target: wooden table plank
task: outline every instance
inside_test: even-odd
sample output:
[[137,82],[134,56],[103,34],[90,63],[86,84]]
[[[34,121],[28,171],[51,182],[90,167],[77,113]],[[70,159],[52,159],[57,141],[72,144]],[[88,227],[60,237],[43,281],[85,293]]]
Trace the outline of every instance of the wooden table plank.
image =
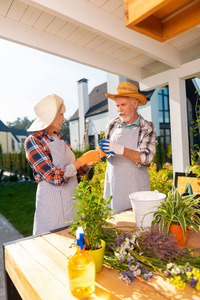
[[[50,272],[41,264],[36,261],[35,257],[31,257],[31,255],[19,244],[13,244],[5,247],[5,262],[6,270],[11,278],[19,293],[24,300],[45,299],[51,300],[76,299],[70,294],[68,289],[59,281],[55,280],[55,276]],[[54,255],[57,255],[57,250]]]
[[[77,299],[70,294],[68,280],[68,257],[76,252],[76,247],[71,247],[72,241],[67,229],[33,238],[21,240],[16,243],[5,245],[5,262],[6,270],[23,299],[28,300],[40,299],[45,300]],[[96,289],[94,294],[83,299],[128,300],[132,299],[137,300],[158,300],[190,300],[200,300],[200,292],[187,286],[184,291],[176,289],[173,285],[168,283],[166,279],[160,276],[156,276],[148,281],[146,281],[141,278],[136,278],[134,282],[129,285],[118,279],[118,272],[115,270],[110,270],[104,266],[102,272],[96,274]],[[117,226],[125,226],[130,225],[134,226],[134,216],[132,212],[128,211],[114,216],[113,224]],[[200,246],[200,234],[192,231],[189,235],[187,247],[193,248]]]

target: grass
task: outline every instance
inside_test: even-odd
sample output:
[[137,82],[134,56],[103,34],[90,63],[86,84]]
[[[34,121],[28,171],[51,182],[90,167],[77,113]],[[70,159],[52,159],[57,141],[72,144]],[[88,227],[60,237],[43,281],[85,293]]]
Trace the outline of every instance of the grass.
[[8,182],[4,183],[0,183],[0,213],[6,217],[13,226],[25,237],[32,235],[33,222],[35,207],[36,192],[37,184],[33,182]]

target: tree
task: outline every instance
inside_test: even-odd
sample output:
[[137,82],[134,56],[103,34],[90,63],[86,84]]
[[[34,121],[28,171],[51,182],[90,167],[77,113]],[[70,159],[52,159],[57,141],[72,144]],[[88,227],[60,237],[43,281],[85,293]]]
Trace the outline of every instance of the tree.
[[[27,128],[29,128],[33,121],[34,120],[30,121],[27,117],[22,118],[24,119],[18,118],[13,122],[7,122],[7,126],[10,127],[14,126],[14,127],[19,129],[23,129],[27,130]],[[64,138],[70,143],[70,136],[69,123],[69,119],[67,119],[63,122],[62,127],[62,128],[59,132],[63,134]]]
[[59,132],[63,134],[64,138],[70,143],[70,136],[69,123],[69,119],[67,119],[63,122],[62,127],[62,128]]
[[31,121],[26,117],[22,118],[24,119],[18,118],[13,122],[7,122],[7,126],[10,127],[14,126],[16,128],[21,129],[25,129],[25,130],[30,127],[31,123],[32,125],[33,120]]

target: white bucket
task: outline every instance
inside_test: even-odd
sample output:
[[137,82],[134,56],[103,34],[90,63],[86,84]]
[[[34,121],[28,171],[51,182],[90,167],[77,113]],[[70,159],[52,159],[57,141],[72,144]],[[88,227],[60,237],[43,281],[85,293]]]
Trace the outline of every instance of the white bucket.
[[164,202],[166,198],[166,195],[157,191],[139,191],[141,192],[136,192],[129,195],[130,200],[131,202],[132,208],[135,214],[136,224],[137,227],[150,227],[153,220],[153,213],[148,214],[144,217],[145,214],[156,211],[161,202]]

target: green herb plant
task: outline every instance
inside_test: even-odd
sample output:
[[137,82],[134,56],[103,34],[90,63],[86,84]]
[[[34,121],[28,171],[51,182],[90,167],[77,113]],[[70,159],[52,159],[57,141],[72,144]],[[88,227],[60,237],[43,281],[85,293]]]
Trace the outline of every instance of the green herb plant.
[[185,238],[186,236],[186,231],[190,226],[194,228],[196,232],[199,231],[200,222],[199,213],[198,202],[199,204],[199,198],[195,199],[195,195],[188,195],[184,196],[180,194],[172,183],[172,190],[168,194],[166,201],[161,203],[158,208],[153,215],[154,219],[152,222],[153,226],[158,223],[161,229],[166,228],[168,233],[171,224],[180,225],[182,228]]
[[105,136],[105,131],[100,131],[100,139],[103,139]]
[[79,225],[83,227],[84,234],[86,247],[86,250],[93,250],[97,249],[101,247],[101,241],[103,234],[103,227],[111,226],[111,224],[107,221],[112,218],[112,214],[113,210],[108,207],[112,197],[110,197],[106,200],[103,199],[102,194],[97,194],[91,191],[91,185],[86,182],[81,181],[74,194],[73,200],[76,201],[75,210],[76,210],[75,215],[75,219],[74,223],[70,226],[72,235],[73,233],[74,235]]

